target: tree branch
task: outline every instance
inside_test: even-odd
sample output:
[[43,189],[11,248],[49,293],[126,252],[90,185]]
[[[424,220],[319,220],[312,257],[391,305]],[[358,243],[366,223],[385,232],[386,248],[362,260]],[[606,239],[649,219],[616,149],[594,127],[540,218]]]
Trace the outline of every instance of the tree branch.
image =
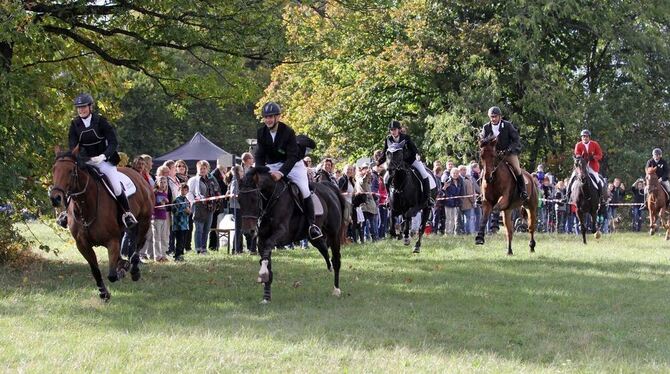
[[65,57],[60,59],[50,60],[45,60],[35,61],[35,62],[23,65],[20,68],[22,69],[34,66],[40,64],[53,63],[66,61],[71,59],[75,59],[81,57],[83,57],[94,54],[94,52],[88,52],[77,55]]

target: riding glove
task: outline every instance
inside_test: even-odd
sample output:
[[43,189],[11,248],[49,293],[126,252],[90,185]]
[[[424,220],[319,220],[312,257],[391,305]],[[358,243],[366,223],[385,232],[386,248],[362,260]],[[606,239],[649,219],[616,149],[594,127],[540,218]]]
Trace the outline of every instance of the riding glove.
[[101,155],[95,156],[90,158],[90,162],[94,164],[98,164],[106,160],[106,156],[103,154],[99,154]]

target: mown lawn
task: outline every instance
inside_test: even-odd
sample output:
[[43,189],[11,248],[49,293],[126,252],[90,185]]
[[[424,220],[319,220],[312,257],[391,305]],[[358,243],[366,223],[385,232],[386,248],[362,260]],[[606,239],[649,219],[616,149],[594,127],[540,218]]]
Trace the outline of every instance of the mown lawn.
[[[363,246],[348,246],[343,249],[342,298],[331,297],[332,279],[316,250],[284,250],[273,253],[275,280],[271,305],[259,305],[262,289],[255,282],[258,266],[257,257],[216,253],[204,258],[189,254],[186,264],[145,264],[141,281],[134,283],[128,279],[108,285],[113,297],[107,305],[101,302],[87,266],[72,244],[64,242],[43,225],[31,225],[38,238],[62,250],[59,256],[44,254],[42,259],[26,270],[0,269],[0,370],[30,372],[157,372],[185,370],[191,372],[446,372],[670,372],[670,243],[642,233],[614,234],[584,246],[576,236],[539,235],[536,255],[528,253],[526,234],[517,236],[514,257],[506,256],[502,234],[489,238],[485,246],[474,246],[474,238],[427,238],[421,255],[414,255],[398,241],[385,241]],[[104,275],[106,271],[106,249],[97,249]]]

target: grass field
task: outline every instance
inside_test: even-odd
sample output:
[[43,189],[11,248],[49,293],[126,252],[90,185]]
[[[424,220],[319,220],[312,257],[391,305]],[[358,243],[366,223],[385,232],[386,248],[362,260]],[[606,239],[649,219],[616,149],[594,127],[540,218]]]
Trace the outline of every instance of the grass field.
[[[670,372],[670,243],[643,233],[614,234],[584,246],[576,236],[539,235],[536,255],[528,253],[526,234],[516,236],[514,257],[507,257],[503,235],[489,237],[485,246],[474,246],[474,238],[427,238],[419,256],[396,240],[343,248],[342,298],[331,297],[332,279],[316,250],[282,250],[273,255],[275,275],[272,304],[259,305],[263,290],[255,282],[258,266],[257,257],[216,253],[205,257],[187,256],[187,263],[145,264],[141,282],[107,283],[113,297],[107,305],[101,302],[87,266],[72,244],[64,241],[43,225],[30,226],[43,242],[61,249],[60,255],[42,254],[42,259],[24,271],[0,267],[0,370],[7,372],[62,372],[66,371],[145,372],[382,372]],[[96,250],[106,275],[106,249]]]

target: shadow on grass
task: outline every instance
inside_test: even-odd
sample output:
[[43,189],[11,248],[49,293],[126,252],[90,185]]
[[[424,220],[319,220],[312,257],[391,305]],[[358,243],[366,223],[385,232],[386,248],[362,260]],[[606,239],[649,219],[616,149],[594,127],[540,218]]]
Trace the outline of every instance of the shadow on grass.
[[87,264],[45,260],[26,273],[4,271],[1,300],[11,297],[22,301],[0,304],[0,314],[6,316],[29,316],[34,313],[32,297],[43,294],[57,311],[56,316],[84,324],[97,324],[106,329],[159,332],[168,325],[189,333],[214,329],[224,335],[233,335],[240,331],[250,331],[258,335],[266,334],[291,344],[315,337],[337,346],[344,341],[364,349],[402,346],[421,352],[491,352],[508,359],[551,364],[557,357],[609,361],[615,358],[624,362],[653,362],[664,365],[670,364],[670,339],[661,326],[670,326],[668,290],[670,266],[631,261],[594,263],[538,256],[522,258],[463,259],[447,260],[425,256],[405,261],[408,255],[395,247],[387,250],[378,248],[374,261],[365,261],[371,254],[353,249],[345,257],[342,273],[343,298],[330,297],[332,278],[316,251],[274,252],[275,277],[273,303],[267,307],[259,305],[262,289],[254,281],[258,266],[257,257],[218,255],[181,264],[143,266],[143,279],[135,284],[128,279],[109,285],[113,301],[103,307],[89,301],[96,298],[94,284]]

